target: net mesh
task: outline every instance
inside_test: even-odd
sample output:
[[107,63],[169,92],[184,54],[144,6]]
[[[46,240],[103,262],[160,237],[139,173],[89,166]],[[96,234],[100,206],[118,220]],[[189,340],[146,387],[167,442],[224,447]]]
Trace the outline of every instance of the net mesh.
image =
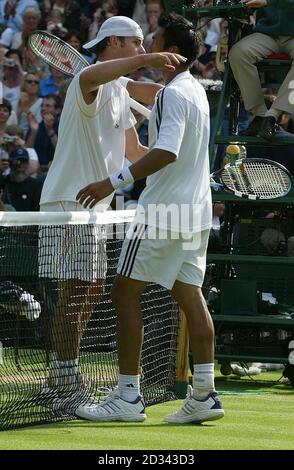
[[239,192],[244,195],[252,196],[252,198],[269,199],[282,196],[288,193],[291,186],[291,179],[287,172],[279,167],[271,163],[256,161],[253,158],[241,161],[237,161],[235,165],[225,167],[221,175],[221,180],[230,190]]
[[[126,214],[130,211],[124,211],[124,218],[120,221],[117,213],[109,213],[101,226],[101,217],[86,213],[42,214],[2,213],[0,220],[0,429],[5,429],[66,419],[72,419],[77,405],[94,398],[100,401],[117,383],[118,371],[115,326],[115,315],[110,296],[118,260],[128,221]],[[142,355],[141,385],[143,394],[147,405],[174,399],[176,354],[178,327],[178,307],[164,288],[151,283],[141,298],[145,337]],[[92,282],[97,273],[101,276],[106,274],[105,281]],[[79,361],[73,360],[78,355]]]

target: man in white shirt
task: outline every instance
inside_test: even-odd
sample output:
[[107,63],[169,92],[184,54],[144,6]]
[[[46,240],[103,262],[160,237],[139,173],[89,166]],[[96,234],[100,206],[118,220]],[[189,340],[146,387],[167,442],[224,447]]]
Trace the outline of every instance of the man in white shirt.
[[189,67],[195,60],[199,49],[198,36],[192,24],[178,15],[160,16],[158,29],[154,37],[153,52],[162,50],[181,54],[187,58],[186,63],[178,66],[175,71],[164,70],[166,87],[158,93],[157,101],[152,111],[149,126],[150,152],[135,164],[111,175],[108,179],[89,185],[78,193],[77,200],[90,208],[114,189],[147,176],[147,186],[138,200],[139,207],[130,233],[125,240],[118,265],[117,276],[112,289],[112,297],[117,313],[117,336],[120,374],[117,389],[101,404],[88,404],[78,408],[75,413],[80,417],[96,421],[142,421],[146,418],[143,399],[140,394],[139,379],[140,359],[143,337],[143,325],[140,307],[140,297],[149,282],[156,282],[170,290],[172,295],[186,315],[194,363],[193,388],[189,386],[187,398],[182,408],[177,412],[166,417],[166,421],[172,423],[199,422],[223,418],[224,412],[214,386],[214,330],[212,320],[201,291],[205,270],[207,245],[212,216],[212,210],[209,180],[209,107],[204,89],[190,74]]
[[10,28],[6,28],[3,32],[0,39],[0,44],[10,49],[20,49],[25,46],[27,41],[30,34],[37,30],[38,26],[41,16],[40,10],[33,6],[29,6],[25,8],[22,14],[23,20],[23,25],[20,31],[19,30],[15,31],[14,29]]
[[3,97],[11,103],[13,111],[17,112],[18,105],[21,94],[21,84],[22,86],[24,76],[22,66],[22,60],[20,52],[15,50],[10,49],[5,55],[3,62],[3,69],[4,73],[3,84]]
[[25,9],[31,6],[39,10],[38,2],[34,0],[7,0],[1,3],[0,12],[0,24],[12,29],[14,31],[21,31],[23,24],[23,13]]
[[[106,177],[113,172],[122,169],[124,155],[133,163],[145,155],[148,149],[140,144],[134,126],[135,121],[129,107],[129,92],[136,99],[152,105],[156,93],[161,87],[157,85],[118,79],[120,77],[143,66],[149,66],[161,69],[174,68],[173,64],[178,65],[182,58],[176,54],[163,53],[145,54],[142,46],[143,36],[140,26],[128,17],[115,16],[104,22],[96,38],[83,47],[95,51],[99,59],[98,63],[85,69],[73,79],[69,87],[60,121],[58,139],[54,158],[45,181],[41,197],[41,211],[75,211],[84,209],[76,200],[76,195],[80,187]],[[106,253],[104,228],[94,227],[90,239],[94,242],[89,244],[89,231],[85,234],[86,241],[79,236],[79,243],[75,242],[77,235],[69,230],[61,233],[55,231],[56,243],[44,233],[40,242],[40,277],[59,279],[59,296],[53,320],[53,346],[54,354],[47,385],[40,394],[58,399],[65,389],[79,392],[82,379],[78,364],[79,348],[80,340],[94,308],[103,292],[103,287],[106,274]],[[107,209],[112,199],[112,195],[109,195],[92,208],[96,211],[103,211]],[[51,259],[48,264],[48,251]],[[69,401],[73,404],[72,396]]]

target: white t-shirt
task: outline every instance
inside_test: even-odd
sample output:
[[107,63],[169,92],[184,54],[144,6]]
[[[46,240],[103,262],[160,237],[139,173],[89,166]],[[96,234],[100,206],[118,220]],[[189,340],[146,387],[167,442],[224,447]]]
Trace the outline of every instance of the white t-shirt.
[[[133,126],[136,121],[129,107],[129,96],[125,87],[117,79],[99,87],[97,97],[93,103],[88,106],[84,101],[79,81],[79,74],[72,81],[67,92],[66,98],[60,121],[58,140],[53,161],[49,169],[43,188],[41,196],[41,204],[53,202],[66,201],[74,202],[80,189],[89,184],[106,178],[115,171],[123,167],[125,151],[125,131]],[[95,205],[95,211],[102,211],[107,209],[112,199],[112,194]]]
[[204,88],[187,71],[178,75],[158,94],[157,101],[154,105],[149,123],[149,135],[150,149],[161,149],[176,154],[177,160],[147,178],[146,187],[139,198],[136,218],[139,222],[176,232],[188,233],[202,231],[210,228],[212,219],[212,208],[209,175],[209,155],[208,150],[210,129],[209,112],[209,106]]
[[27,151],[29,155],[29,159],[32,161],[36,161],[39,162],[38,156],[34,148],[26,148]]
[[21,87],[19,86],[15,86],[17,87],[10,88],[5,85],[3,85],[3,97],[9,101],[14,111],[17,112],[18,105],[21,95]]
[[6,124],[7,126],[14,125],[18,125],[18,119],[15,111],[12,110],[9,118]]

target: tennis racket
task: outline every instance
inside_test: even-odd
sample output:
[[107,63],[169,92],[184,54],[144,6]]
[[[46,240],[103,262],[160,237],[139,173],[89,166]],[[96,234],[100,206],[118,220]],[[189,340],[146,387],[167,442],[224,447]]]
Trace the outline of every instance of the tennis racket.
[[[273,161],[265,159],[249,158],[251,159],[242,159],[238,160],[232,164],[228,164],[222,169],[215,172],[210,175],[212,188],[217,189],[222,188],[234,194],[235,196],[252,200],[260,200],[273,199],[287,195],[291,188],[292,184],[292,177],[288,170],[282,165]],[[214,181],[214,178],[218,178],[220,182]]]
[[[89,65],[86,59],[75,49],[70,45],[59,38],[45,31],[36,31],[30,35],[28,42],[28,46],[35,54],[41,58],[48,64],[58,70],[71,77],[73,77]],[[149,119],[151,111],[147,108],[134,100],[130,97],[130,107],[134,109]]]

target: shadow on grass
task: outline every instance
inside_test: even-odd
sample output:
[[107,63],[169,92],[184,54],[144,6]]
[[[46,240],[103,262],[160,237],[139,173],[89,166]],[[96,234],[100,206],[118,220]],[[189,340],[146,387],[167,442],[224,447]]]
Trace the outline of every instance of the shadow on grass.
[[[70,423],[71,428],[101,428],[106,429],[104,428],[109,427],[112,429],[141,429],[149,429],[154,428],[158,430],[162,429],[163,430],[182,427],[184,424],[171,424],[162,422],[157,424],[149,424],[148,421],[144,423],[110,422],[98,422],[82,420],[78,419],[67,423],[57,423],[53,425],[49,425],[51,429],[53,426],[59,430],[67,427]],[[208,428],[216,426],[217,424],[213,422],[208,423],[204,423],[200,424],[194,423],[189,423],[185,424],[185,427],[191,427]],[[47,427],[45,425],[41,427]],[[63,431],[66,432],[66,429]]]
[[246,376],[240,377],[231,375],[227,377],[225,376],[218,376],[215,380],[217,390],[222,394],[239,394],[237,393],[243,394],[256,392],[257,393],[287,394],[294,393],[294,389],[289,382],[287,382],[280,373],[264,373],[254,377]]

